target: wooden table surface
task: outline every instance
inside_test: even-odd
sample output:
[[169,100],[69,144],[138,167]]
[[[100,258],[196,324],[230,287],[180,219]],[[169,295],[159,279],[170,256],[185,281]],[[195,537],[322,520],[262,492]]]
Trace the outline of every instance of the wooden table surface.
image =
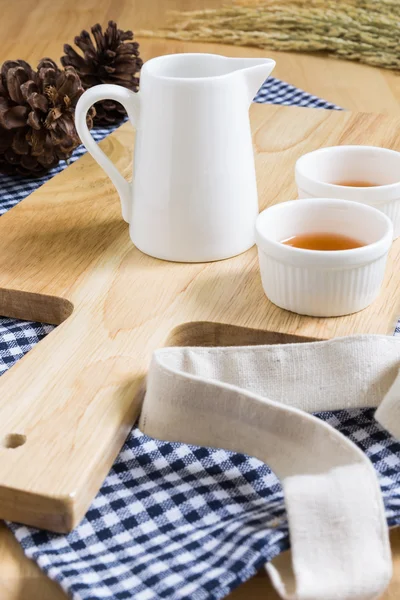
[[[57,60],[62,54],[63,43],[72,43],[75,35],[97,22],[105,25],[110,18],[116,20],[120,27],[135,30],[147,28],[153,29],[164,24],[166,12],[170,9],[210,8],[221,5],[224,0],[13,0],[0,0],[0,40],[0,61],[21,58],[35,64],[45,55]],[[350,110],[399,114],[400,90],[400,76],[393,72],[317,56],[274,52],[212,44],[203,44],[139,38],[143,60],[162,54],[191,51],[214,52],[234,56],[270,56],[278,62],[273,75]],[[21,549],[5,526],[0,524],[0,600],[65,600],[66,596],[58,586],[42,575],[38,568],[24,557]],[[230,595],[231,600],[261,599],[274,600],[278,598],[263,575],[258,575]],[[393,581],[384,598],[390,600],[397,598],[400,584],[400,561],[396,561]],[[394,530],[391,537],[393,546],[400,556],[400,530]]]

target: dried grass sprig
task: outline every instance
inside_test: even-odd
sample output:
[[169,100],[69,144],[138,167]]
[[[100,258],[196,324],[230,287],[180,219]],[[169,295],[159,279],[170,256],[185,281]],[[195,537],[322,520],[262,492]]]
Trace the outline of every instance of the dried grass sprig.
[[215,9],[171,13],[171,17],[166,29],[158,31],[141,31],[138,35],[164,37],[186,41],[213,42],[256,47],[275,50],[309,52],[324,52],[337,57],[359,61],[370,65],[400,70],[400,2],[393,0],[305,0],[237,0],[234,5]]

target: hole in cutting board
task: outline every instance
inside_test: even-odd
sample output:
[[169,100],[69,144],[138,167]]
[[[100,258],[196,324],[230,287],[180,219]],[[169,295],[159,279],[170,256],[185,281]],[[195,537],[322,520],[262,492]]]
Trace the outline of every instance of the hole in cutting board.
[[21,434],[13,433],[5,436],[5,437],[2,444],[4,448],[11,449],[15,449],[25,444],[27,439],[25,435]]

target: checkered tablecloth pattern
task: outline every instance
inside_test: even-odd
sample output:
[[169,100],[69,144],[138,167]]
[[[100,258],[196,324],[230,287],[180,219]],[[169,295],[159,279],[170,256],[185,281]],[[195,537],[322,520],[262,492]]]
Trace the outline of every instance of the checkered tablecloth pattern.
[[[269,468],[256,459],[218,449],[210,449],[153,440],[134,427],[113,467],[81,524],[70,535],[55,535],[17,524],[8,524],[29,558],[33,558],[49,577],[58,581],[74,600],[153,600],[168,599],[215,600],[223,597],[257,571],[263,564],[290,546],[281,485]],[[400,525],[400,445],[373,420],[373,409],[321,413],[319,416],[350,438],[369,456],[379,476],[389,525]],[[0,323],[0,375],[54,328],[48,325],[1,318]],[[339,108],[271,77],[261,89],[255,101],[334,109]],[[31,181],[1,177],[0,212],[5,212],[49,178]],[[111,130],[96,130],[95,139],[102,139]],[[72,160],[76,160],[84,151],[78,148]],[[53,170],[49,177],[66,167],[62,166]]]

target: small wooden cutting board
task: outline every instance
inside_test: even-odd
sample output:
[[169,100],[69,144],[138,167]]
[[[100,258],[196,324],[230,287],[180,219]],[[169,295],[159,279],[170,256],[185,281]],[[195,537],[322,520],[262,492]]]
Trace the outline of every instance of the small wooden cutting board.
[[[59,532],[68,532],[78,523],[101,484],[139,412],[143,379],[153,350],[194,322],[221,323],[324,339],[354,333],[387,333],[392,330],[400,307],[396,297],[400,281],[400,241],[393,243],[382,295],[369,309],[352,316],[330,319],[301,317],[274,307],[263,294],[255,249],[227,261],[204,264],[178,264],[163,262],[143,255],[129,242],[128,227],[121,218],[118,197],[110,181],[89,156],[85,156],[0,218],[0,315],[61,324],[0,379],[0,517]],[[251,114],[261,208],[296,196],[293,167],[298,156],[317,147],[339,144],[370,144],[399,149],[400,119],[378,115],[259,105],[252,105]],[[129,175],[134,135],[128,123],[101,143],[104,150],[125,174]]]

